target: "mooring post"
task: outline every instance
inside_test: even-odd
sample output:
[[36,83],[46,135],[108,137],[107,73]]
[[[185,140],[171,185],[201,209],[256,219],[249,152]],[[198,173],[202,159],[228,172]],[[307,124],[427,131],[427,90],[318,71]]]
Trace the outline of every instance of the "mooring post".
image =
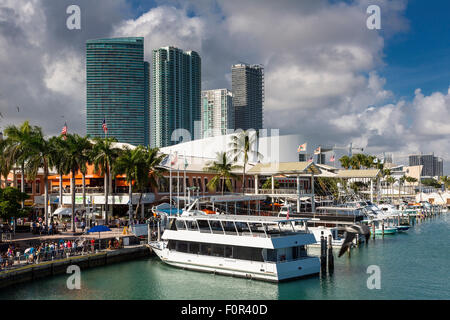
[[384,238],[384,228],[385,230],[384,223],[384,219],[382,219],[382,235]]
[[330,234],[328,237],[328,271],[329,273],[333,273],[334,269],[334,259],[332,245],[332,237]]
[[326,271],[326,240],[322,234],[321,239],[321,253],[320,257],[321,269],[322,274],[324,274]]
[[373,240],[375,240],[375,222],[374,220],[372,226],[373,236]]

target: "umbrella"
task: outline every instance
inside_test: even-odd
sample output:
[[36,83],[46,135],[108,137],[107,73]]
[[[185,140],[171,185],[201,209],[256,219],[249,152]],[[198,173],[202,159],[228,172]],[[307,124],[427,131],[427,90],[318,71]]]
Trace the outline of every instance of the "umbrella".
[[88,233],[97,232],[99,233],[99,240],[100,238],[100,232],[112,231],[111,230],[111,229],[103,225],[99,225],[95,226],[91,228],[87,231]]

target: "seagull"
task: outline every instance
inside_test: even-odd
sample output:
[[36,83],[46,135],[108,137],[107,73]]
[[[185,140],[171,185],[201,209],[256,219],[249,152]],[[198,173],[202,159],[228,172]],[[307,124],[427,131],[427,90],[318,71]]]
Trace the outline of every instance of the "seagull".
[[19,106],[15,107],[17,108],[17,112],[19,112]]
[[3,118],[3,116],[1,112],[0,113],[0,117]]
[[345,252],[351,245],[354,238],[355,238],[356,234],[361,234],[365,236],[366,243],[369,240],[370,236],[370,230],[368,226],[366,225],[361,225],[355,224],[355,225],[343,227],[339,228],[339,230],[344,230],[345,232],[345,238],[338,255],[338,257],[342,256]]

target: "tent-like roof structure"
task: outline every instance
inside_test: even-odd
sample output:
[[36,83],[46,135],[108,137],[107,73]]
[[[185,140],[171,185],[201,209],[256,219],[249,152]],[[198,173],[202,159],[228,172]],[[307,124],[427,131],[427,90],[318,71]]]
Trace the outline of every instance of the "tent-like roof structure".
[[276,162],[272,163],[258,163],[250,169],[247,173],[255,175],[275,175],[282,174],[286,175],[293,174],[291,175],[302,174],[320,174],[321,170],[312,162]]
[[352,170],[342,170],[338,171],[336,178],[374,178],[378,177],[381,173],[381,170],[377,169],[367,169],[365,170],[356,169]]

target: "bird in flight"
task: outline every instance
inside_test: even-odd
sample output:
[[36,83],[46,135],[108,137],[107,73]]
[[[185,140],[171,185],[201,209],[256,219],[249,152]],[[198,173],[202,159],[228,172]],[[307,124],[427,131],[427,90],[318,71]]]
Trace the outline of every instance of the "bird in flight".
[[17,108],[17,112],[19,112],[19,106],[15,107]]

